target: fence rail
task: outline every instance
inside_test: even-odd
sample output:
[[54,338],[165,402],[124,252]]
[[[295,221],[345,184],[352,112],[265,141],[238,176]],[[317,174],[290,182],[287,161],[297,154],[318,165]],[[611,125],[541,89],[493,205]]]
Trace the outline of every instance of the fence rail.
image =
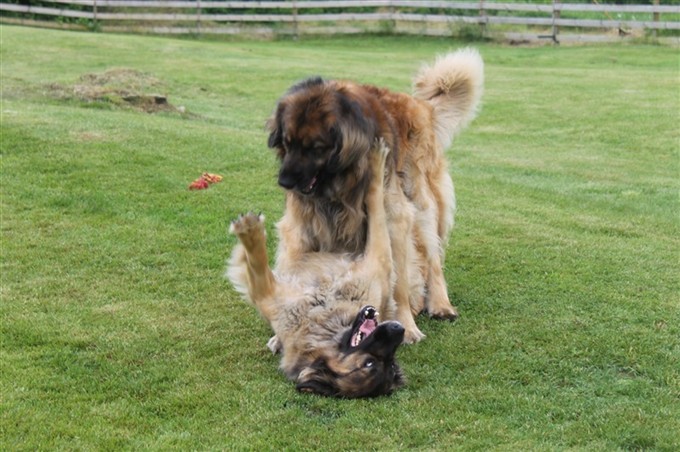
[[[317,24],[317,29],[310,26],[309,30],[319,31],[318,26],[325,26],[331,32],[371,31],[371,27],[394,32],[409,32],[407,26],[416,26],[421,34],[450,34],[452,24],[477,25],[485,30],[491,25],[508,25],[532,27],[550,27],[550,36],[556,41],[560,28],[632,30],[680,30],[680,5],[661,5],[657,0],[651,5],[579,4],[562,3],[557,0],[550,4],[508,3],[481,0],[475,2],[392,0],[213,1],[97,0],[56,0],[40,2],[42,6],[0,2],[0,10],[4,22],[32,20],[74,19],[88,22],[101,29],[144,31],[154,33],[235,33],[243,26],[259,24],[254,30],[273,30],[276,26],[278,33],[306,33],[302,25]],[[337,27],[338,23],[350,24],[356,27]],[[647,15],[648,20],[641,20],[636,15]]]

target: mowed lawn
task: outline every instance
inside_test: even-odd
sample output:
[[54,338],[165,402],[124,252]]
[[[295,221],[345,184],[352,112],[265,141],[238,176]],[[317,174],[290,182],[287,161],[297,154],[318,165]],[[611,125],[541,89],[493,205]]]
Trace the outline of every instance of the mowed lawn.
[[[252,209],[266,214],[272,252],[277,242],[273,225],[283,212],[283,193],[276,185],[277,165],[263,126],[281,93],[292,83],[310,75],[349,78],[409,92],[411,74],[437,54],[466,44],[444,39],[361,37],[291,41],[208,41],[81,33],[1,26],[1,188],[1,253],[0,450],[213,450],[217,449],[362,450],[555,450],[680,449],[680,155],[679,49],[646,45],[523,48],[478,44],[486,63],[486,89],[481,114],[448,151],[459,207],[444,266],[451,298],[462,314],[456,324],[418,318],[426,339],[397,353],[409,384],[391,396],[367,400],[334,400],[296,393],[265,345],[270,333],[253,308],[243,303],[223,277],[225,262],[236,240],[226,234],[231,218]],[[186,189],[204,171],[222,174],[225,180],[201,192]],[[151,114],[133,99],[164,94],[170,104]]]

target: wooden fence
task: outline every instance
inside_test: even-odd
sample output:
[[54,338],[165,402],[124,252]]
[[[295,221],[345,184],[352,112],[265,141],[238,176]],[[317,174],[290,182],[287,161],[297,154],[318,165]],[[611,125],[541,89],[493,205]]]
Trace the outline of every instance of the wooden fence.
[[238,1],[72,0],[12,3],[0,2],[0,10],[4,22],[45,24],[48,20],[61,26],[92,28],[108,31],[130,31],[161,34],[242,33],[278,34],[383,32],[434,35],[451,35],[464,30],[479,37],[498,31],[523,29],[557,41],[561,29],[594,30],[614,30],[616,34],[623,35],[639,30],[680,30],[680,5],[662,5],[656,0],[653,5],[628,5],[600,4],[595,0],[590,4],[570,4],[555,0],[550,4],[506,3],[483,0],[470,2],[413,0]]

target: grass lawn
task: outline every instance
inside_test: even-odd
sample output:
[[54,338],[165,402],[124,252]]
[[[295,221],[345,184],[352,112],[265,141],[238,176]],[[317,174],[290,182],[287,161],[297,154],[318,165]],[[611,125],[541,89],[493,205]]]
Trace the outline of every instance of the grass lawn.
[[[478,46],[486,61],[486,90],[482,113],[448,152],[460,207],[445,263],[450,295],[463,317],[454,324],[418,318],[425,340],[398,353],[409,384],[389,398],[346,401],[299,394],[277,369],[278,360],[264,346],[270,333],[253,308],[241,302],[222,274],[235,239],[226,233],[229,221],[242,211],[260,210],[268,216],[272,251],[276,243],[272,224],[282,213],[283,195],[275,180],[277,166],[263,126],[278,97],[293,82],[313,74],[356,79],[406,91],[419,64],[461,44],[444,39],[359,37],[272,42],[248,41],[217,42],[65,32],[1,26],[1,186],[1,250],[0,450],[236,449],[403,450],[408,449],[553,450],[680,449],[680,139],[679,58],[677,48],[645,45],[517,48],[486,44]],[[131,94],[165,94],[171,106],[154,114],[127,104]],[[224,175],[224,181],[201,192],[186,187],[205,170]]]

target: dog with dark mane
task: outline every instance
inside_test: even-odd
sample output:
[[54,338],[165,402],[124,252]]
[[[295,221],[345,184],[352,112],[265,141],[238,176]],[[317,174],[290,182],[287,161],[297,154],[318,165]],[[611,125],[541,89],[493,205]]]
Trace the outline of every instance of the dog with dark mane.
[[286,211],[277,226],[280,238],[275,267],[290,274],[304,270],[309,253],[329,253],[359,256],[366,248],[369,219],[365,201],[371,180],[377,176],[370,166],[370,151],[380,140],[392,151],[384,169],[384,201],[393,262],[389,279],[393,282],[392,296],[383,299],[379,311],[387,318],[399,321],[405,328],[404,341],[410,344],[424,338],[413,317],[424,310],[435,318],[454,319],[459,315],[450,303],[443,271],[444,251],[453,224],[455,208],[454,189],[445,154],[453,139],[476,115],[483,89],[483,62],[476,50],[464,49],[439,57],[433,65],[424,66],[415,77],[413,95],[395,92],[373,86],[346,81],[312,78],[294,85],[281,97],[268,124],[268,145],[276,151],[280,164],[278,184],[286,190]]

